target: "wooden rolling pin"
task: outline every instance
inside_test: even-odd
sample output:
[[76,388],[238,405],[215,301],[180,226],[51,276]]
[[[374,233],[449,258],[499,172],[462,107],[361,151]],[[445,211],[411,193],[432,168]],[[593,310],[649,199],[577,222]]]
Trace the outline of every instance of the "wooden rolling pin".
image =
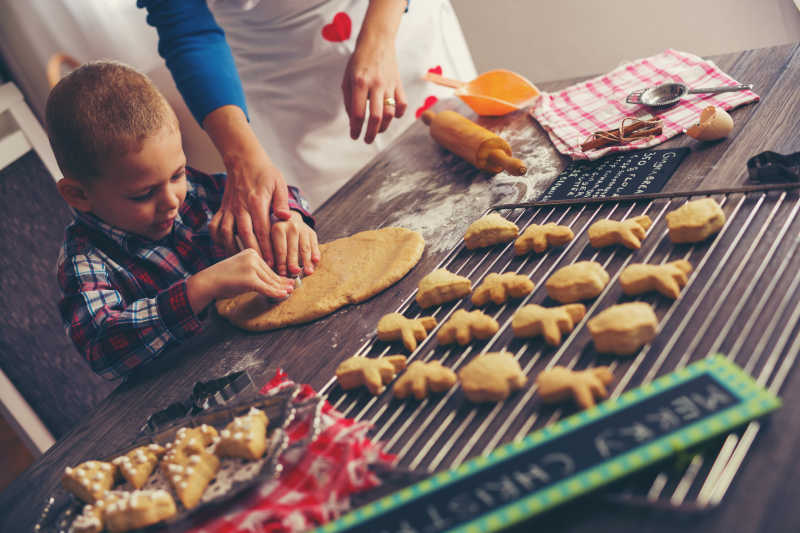
[[479,169],[488,171],[495,174],[504,170],[513,175],[521,176],[526,174],[527,168],[521,160],[513,157],[510,145],[502,138],[455,112],[447,110],[437,114],[430,110],[426,110],[421,117],[424,123],[430,127],[431,136],[442,146],[458,155]]

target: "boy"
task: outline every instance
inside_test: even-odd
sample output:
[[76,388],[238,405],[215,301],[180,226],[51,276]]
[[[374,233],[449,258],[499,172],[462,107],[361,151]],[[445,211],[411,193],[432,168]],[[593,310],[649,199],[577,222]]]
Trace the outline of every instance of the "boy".
[[[75,211],[75,219],[68,227],[58,261],[58,278],[62,293],[59,307],[68,335],[95,372],[109,379],[126,375],[132,369],[160,355],[165,349],[202,329],[198,315],[216,298],[233,296],[248,291],[257,291],[269,297],[282,298],[292,292],[294,281],[277,275],[252,248],[228,257],[211,241],[208,224],[221,201],[225,182],[225,175],[207,175],[187,167],[176,116],[164,97],[142,73],[114,61],[85,64],[62,79],[50,93],[45,111],[49,138],[64,178],[56,184],[61,195]],[[292,218],[274,225],[287,237],[286,248],[302,256],[306,274],[320,258],[312,218],[302,207],[298,191],[290,187]]]

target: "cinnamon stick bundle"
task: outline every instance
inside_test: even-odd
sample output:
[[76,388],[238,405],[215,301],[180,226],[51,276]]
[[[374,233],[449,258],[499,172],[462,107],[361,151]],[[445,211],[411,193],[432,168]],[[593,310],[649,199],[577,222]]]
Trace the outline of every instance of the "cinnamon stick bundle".
[[643,120],[631,117],[627,117],[621,122],[619,127],[611,130],[599,131],[592,134],[581,144],[581,150],[586,151],[616,144],[623,144],[637,139],[648,138],[662,134],[662,122],[656,119],[648,120]]

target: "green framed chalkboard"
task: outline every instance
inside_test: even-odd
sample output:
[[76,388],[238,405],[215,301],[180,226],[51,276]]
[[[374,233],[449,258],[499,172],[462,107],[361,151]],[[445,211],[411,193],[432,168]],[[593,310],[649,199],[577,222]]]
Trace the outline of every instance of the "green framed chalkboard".
[[598,405],[531,434],[522,440],[502,446],[487,456],[475,458],[452,470],[445,471],[363,507],[317,529],[316,533],[357,532],[382,533],[432,533],[442,531],[476,533],[500,530],[581,495],[778,408],[781,400],[755,383],[745,372],[722,355],[714,355]]

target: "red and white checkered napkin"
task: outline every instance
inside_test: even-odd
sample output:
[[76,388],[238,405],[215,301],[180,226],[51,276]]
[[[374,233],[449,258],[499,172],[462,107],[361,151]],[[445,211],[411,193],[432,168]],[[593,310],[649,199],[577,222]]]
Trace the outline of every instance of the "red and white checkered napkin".
[[[717,94],[689,94],[673,107],[659,111],[637,104],[627,104],[624,99],[633,91],[668,82],[681,82],[692,88],[700,88],[739,84],[738,82],[720,70],[714,63],[691,54],[669,49],[657,55],[624,64],[607,74],[576,84],[556,93],[544,93],[529,112],[548,133],[558,151],[575,159],[597,159],[609,153],[626,151],[654,146],[680,133],[697,122],[702,108],[713,105],[727,110],[758,100],[759,96],[750,90]],[[661,119],[663,124],[662,135],[649,139],[583,152],[580,146],[593,132],[618,128],[625,117],[634,117],[644,119],[653,117]]]
[[[197,533],[288,532],[294,533],[308,530],[335,519],[350,510],[349,495],[380,485],[380,480],[368,470],[371,465],[381,464],[389,466],[394,463],[395,457],[382,451],[381,445],[365,437],[370,425],[346,418],[325,401],[321,412],[318,436],[306,447],[292,450],[291,445],[305,438],[312,429],[316,409],[297,411],[296,418],[288,428],[290,447],[280,458],[283,470],[279,478],[266,482],[223,516],[214,519],[193,530]],[[282,370],[278,370],[274,378],[261,389],[261,393],[295,385]],[[317,394],[310,386],[305,385],[294,401],[299,403]]]

